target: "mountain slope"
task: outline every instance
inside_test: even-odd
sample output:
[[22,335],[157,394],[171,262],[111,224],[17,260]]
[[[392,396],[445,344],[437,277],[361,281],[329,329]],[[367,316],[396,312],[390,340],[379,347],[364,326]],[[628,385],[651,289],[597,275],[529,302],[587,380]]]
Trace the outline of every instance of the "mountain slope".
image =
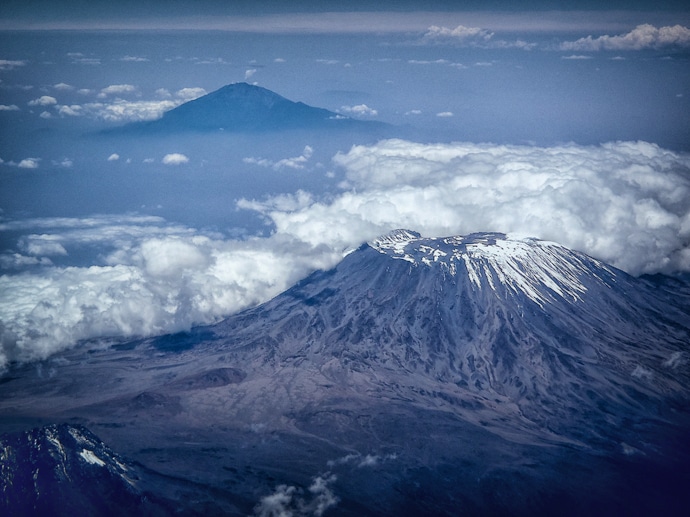
[[[670,306],[661,294],[642,281],[559,245],[532,239],[513,239],[501,234],[481,234],[443,239],[424,239],[410,232],[398,232],[363,247],[346,257],[332,272],[318,272],[265,305],[229,319],[215,330],[237,361],[245,361],[250,369],[298,369],[304,361],[327,379],[365,392],[374,388],[391,397],[402,397],[423,405],[429,403],[422,391],[435,391],[445,400],[442,404],[472,420],[486,419],[486,415],[471,417],[471,413],[494,413],[493,420],[516,419],[522,425],[550,431],[568,439],[599,439],[610,433],[610,421],[648,414],[654,405],[668,398],[689,396],[686,387],[690,372],[686,358],[690,324],[687,314]],[[500,433],[516,423],[496,426]]]
[[245,83],[232,83],[201,97],[183,104],[167,112],[158,120],[127,125],[123,130],[143,133],[212,132],[260,132],[302,129],[316,130],[355,129],[364,130],[385,128],[385,124],[375,122],[355,120],[325,109],[309,106],[301,102],[293,102],[267,89]]
[[28,432],[0,437],[0,507],[5,515],[65,515],[84,514],[97,515],[168,514],[167,510],[144,495],[139,488],[139,469],[127,463],[106,446],[87,429],[63,424],[46,426]]

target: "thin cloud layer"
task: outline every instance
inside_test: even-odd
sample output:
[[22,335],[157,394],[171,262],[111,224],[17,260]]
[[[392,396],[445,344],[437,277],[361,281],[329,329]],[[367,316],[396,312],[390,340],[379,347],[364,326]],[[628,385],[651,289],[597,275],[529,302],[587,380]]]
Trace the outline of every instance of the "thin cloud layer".
[[589,36],[573,41],[561,43],[560,49],[567,51],[599,51],[603,50],[620,51],[672,48],[690,48],[690,28],[679,25],[672,26],[656,27],[650,24],[643,24],[636,27],[628,33],[613,36],[605,35],[597,37]]
[[[138,93],[138,88],[132,85],[123,84],[121,85],[111,85],[101,90],[97,96],[99,102],[87,102],[83,104],[58,104],[54,98],[45,96],[30,102],[30,105],[53,106],[58,115],[70,117],[88,117],[111,122],[126,122],[149,121],[158,119],[166,112],[184,103],[202,96],[208,93],[201,87],[189,87],[178,90],[174,95],[164,89],[157,89],[156,95],[163,98],[155,100],[128,100],[116,96],[119,95],[129,95]],[[116,97],[109,101],[112,96]],[[83,92],[87,94],[91,92]]]
[[491,31],[483,28],[475,27],[468,27],[461,25],[451,28],[432,25],[426,31],[419,42],[421,44],[446,45],[450,44],[465,47],[488,48],[500,49],[501,48],[517,48],[526,50],[530,50],[536,46],[536,44],[527,42],[520,40],[510,41],[494,38],[495,34]]
[[364,118],[365,117],[374,117],[378,116],[378,111],[375,109],[369,107],[365,104],[359,104],[361,105],[347,106],[342,106],[338,111],[347,115],[351,116]]
[[257,165],[263,167],[271,168],[277,171],[287,169],[291,169],[300,170],[304,169],[312,156],[314,151],[312,147],[308,145],[306,145],[301,155],[296,157],[292,157],[286,158],[276,161],[264,158],[249,157],[243,158],[243,163]]

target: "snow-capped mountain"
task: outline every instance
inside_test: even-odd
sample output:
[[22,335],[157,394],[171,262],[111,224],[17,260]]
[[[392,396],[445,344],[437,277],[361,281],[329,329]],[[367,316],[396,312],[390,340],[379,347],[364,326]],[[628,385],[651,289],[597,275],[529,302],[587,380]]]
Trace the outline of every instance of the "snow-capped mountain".
[[139,469],[121,458],[84,427],[63,424],[47,426],[0,437],[0,509],[3,515],[124,515],[161,513],[161,507],[146,497],[139,487]]
[[[171,336],[76,349],[41,367],[17,366],[0,384],[0,410],[8,422],[65,421],[76,418],[95,428],[115,450],[163,476],[196,488],[191,500],[159,480],[153,484],[184,508],[194,500],[200,507],[246,514],[282,500],[286,512],[323,504],[343,515],[421,515],[558,513],[563,515],[650,512],[681,515],[688,499],[678,480],[690,474],[690,387],[690,302],[681,280],[636,278],[590,257],[551,242],[495,233],[427,239],[412,231],[398,230],[354,249],[331,271],[318,271],[270,301],[210,326]],[[103,462],[105,454],[89,448]]]
[[245,83],[232,83],[210,93],[181,105],[165,113],[162,118],[154,121],[130,124],[124,128],[128,131],[173,133],[193,131],[198,132],[253,132],[276,131],[295,129],[322,130],[343,129],[358,129],[363,130],[385,128],[385,124],[376,122],[355,120],[325,109],[310,106],[301,102],[294,102],[268,89]]
[[[216,328],[229,352],[238,360],[252,356],[251,369],[256,369],[259,362],[283,370],[307,363],[329,381],[367,392],[375,386],[382,396],[399,396],[423,405],[428,403],[426,391],[436,392],[446,401],[438,403],[471,419],[479,418],[466,407],[487,409],[498,419],[517,419],[522,427],[558,433],[565,439],[601,436],[596,424],[613,418],[599,409],[610,406],[619,421],[640,411],[640,400],[687,394],[690,317],[667,301],[672,295],[591,258],[554,243],[490,233],[430,240],[408,231],[398,231],[374,241],[349,254],[334,270],[315,274],[264,305],[227,320]],[[496,432],[510,431],[497,422]]]

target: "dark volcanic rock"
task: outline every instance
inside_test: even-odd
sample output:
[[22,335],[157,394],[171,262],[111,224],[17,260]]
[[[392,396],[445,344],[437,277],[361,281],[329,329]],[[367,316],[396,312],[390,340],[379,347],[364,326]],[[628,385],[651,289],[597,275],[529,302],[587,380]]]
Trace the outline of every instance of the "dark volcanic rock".
[[49,426],[0,438],[0,514],[9,515],[160,515],[168,514],[168,510],[138,489],[140,477],[139,469],[121,458],[84,427],[64,425]]

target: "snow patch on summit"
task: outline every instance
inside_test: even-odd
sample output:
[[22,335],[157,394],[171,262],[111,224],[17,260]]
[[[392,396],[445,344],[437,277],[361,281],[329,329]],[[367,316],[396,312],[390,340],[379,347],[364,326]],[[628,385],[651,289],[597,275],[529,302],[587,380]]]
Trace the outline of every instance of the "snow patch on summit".
[[465,273],[473,285],[478,289],[490,288],[494,291],[503,288],[513,294],[524,294],[542,307],[556,296],[574,301],[582,301],[582,296],[587,290],[584,279],[603,280],[596,271],[601,268],[615,277],[615,272],[604,264],[587,256],[570,250],[556,243],[533,238],[494,233],[477,233],[466,236],[457,236],[441,238],[423,238],[420,234],[407,230],[396,230],[369,243],[372,248],[395,259],[404,260],[416,265],[430,266],[437,264],[454,276]]

